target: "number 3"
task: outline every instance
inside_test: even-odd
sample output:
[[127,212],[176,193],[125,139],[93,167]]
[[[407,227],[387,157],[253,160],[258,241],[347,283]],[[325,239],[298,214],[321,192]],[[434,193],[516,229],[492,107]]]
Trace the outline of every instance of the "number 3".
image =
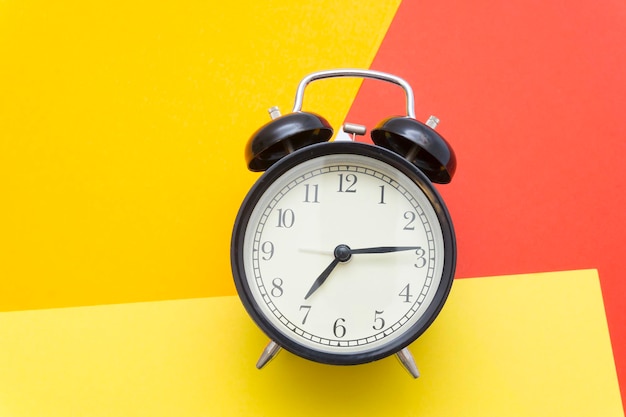
[[427,262],[427,261],[425,257],[426,252],[423,248],[419,247],[415,252],[417,256],[417,262],[413,265],[417,268],[421,268],[425,266]]

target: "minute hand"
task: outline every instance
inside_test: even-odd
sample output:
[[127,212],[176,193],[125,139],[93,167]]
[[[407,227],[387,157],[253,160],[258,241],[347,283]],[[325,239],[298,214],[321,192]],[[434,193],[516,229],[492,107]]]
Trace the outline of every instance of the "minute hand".
[[379,247],[375,247],[358,249],[351,249],[350,252],[352,254],[369,254],[386,253],[403,251],[416,250],[420,248],[420,246],[383,246]]

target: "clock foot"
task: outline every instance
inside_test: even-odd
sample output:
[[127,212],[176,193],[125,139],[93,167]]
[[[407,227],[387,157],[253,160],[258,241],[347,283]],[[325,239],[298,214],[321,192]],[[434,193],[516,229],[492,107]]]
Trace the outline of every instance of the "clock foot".
[[396,353],[396,356],[399,360],[404,368],[410,373],[413,378],[418,378],[420,375],[419,371],[415,362],[412,355],[408,349],[409,348],[405,348],[400,351]]
[[256,364],[257,369],[261,369],[278,354],[281,348],[277,343],[272,340],[268,344],[265,348],[261,355]]

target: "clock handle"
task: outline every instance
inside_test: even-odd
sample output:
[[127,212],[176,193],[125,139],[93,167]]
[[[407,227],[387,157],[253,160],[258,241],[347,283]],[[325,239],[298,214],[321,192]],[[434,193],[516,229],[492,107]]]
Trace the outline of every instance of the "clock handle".
[[301,80],[298,86],[293,109],[294,113],[301,111],[303,102],[304,91],[307,85],[312,81],[329,78],[347,77],[360,78],[366,78],[379,80],[389,82],[398,85],[404,89],[406,96],[406,106],[407,116],[414,119],[415,117],[414,95],[411,87],[407,81],[397,76],[379,71],[362,69],[336,69],[320,71],[310,74]]

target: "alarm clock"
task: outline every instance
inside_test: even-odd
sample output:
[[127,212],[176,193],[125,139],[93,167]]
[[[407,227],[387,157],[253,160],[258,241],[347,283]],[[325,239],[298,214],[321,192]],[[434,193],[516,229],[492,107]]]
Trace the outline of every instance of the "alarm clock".
[[[245,156],[248,169],[263,173],[247,194],[235,219],[231,242],[231,266],[238,295],[251,318],[270,340],[257,363],[259,370],[283,348],[305,359],[332,365],[359,365],[395,354],[412,376],[417,378],[420,373],[408,348],[434,321],[447,299],[454,277],[457,250],[453,224],[443,200],[432,183],[450,183],[456,168],[456,157],[450,145],[434,130],[438,120],[432,116],[425,124],[415,119],[413,91],[405,80],[394,75],[373,70],[338,69],[311,73],[298,84],[293,112],[282,116],[276,107],[270,109],[271,121],[253,134],[246,145]],[[312,81],[335,77],[353,77],[374,79],[398,85],[405,91],[407,115],[384,119],[371,133],[372,144],[336,139],[332,142],[333,129],[322,116],[301,110],[305,88]],[[367,130],[361,125],[344,124],[343,131],[354,136]]]

